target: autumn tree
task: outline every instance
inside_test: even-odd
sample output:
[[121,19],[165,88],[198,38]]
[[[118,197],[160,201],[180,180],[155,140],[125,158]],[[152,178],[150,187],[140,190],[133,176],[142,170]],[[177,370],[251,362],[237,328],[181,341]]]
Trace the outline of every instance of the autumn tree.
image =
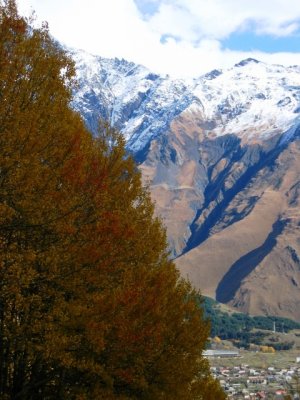
[[92,137],[77,114],[70,107],[74,82],[74,64],[50,36],[46,24],[40,28],[33,28],[30,20],[20,17],[14,0],[6,0],[0,7],[0,304],[0,397],[4,399],[200,399],[224,399],[224,394],[210,375],[208,363],[201,355],[207,339],[209,328],[196,301],[197,295],[187,283],[180,279],[174,265],[168,258],[165,234],[160,222],[154,215],[149,193],[142,187],[140,175],[133,161],[126,153],[122,136],[106,123],[100,123],[98,135]]
[[56,304],[62,303],[66,296],[60,276],[71,271],[64,271],[71,263],[70,256],[63,251],[71,239],[67,232],[75,222],[83,200],[76,197],[70,183],[63,181],[63,171],[71,160],[80,136],[88,141],[89,137],[85,134],[81,121],[69,108],[72,84],[73,64],[49,35],[46,26],[41,29],[33,29],[26,20],[18,16],[15,3],[9,0],[0,9],[0,211],[0,242],[1,250],[0,289],[1,336],[0,394],[9,398],[31,398],[33,390],[41,398],[45,398],[46,382],[53,381],[54,367],[46,361],[45,337],[53,331],[53,321],[58,319],[53,312]]

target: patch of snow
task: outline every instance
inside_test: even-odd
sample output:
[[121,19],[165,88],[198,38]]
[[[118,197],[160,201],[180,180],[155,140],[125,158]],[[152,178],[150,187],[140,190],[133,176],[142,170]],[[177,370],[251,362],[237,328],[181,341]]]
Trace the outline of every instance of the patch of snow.
[[160,76],[152,73],[144,67],[122,60],[104,58],[73,50],[72,54],[76,64],[79,87],[74,96],[74,108],[83,114],[87,121],[92,121],[99,116],[105,117],[125,135],[128,147],[133,151],[138,151],[152,139],[166,131],[175,117],[186,111],[198,114],[204,121],[213,122],[214,128],[208,130],[206,134],[222,135],[233,133],[245,140],[253,138],[265,139],[275,134],[286,132],[282,138],[283,142],[292,139],[294,126],[299,124],[300,106],[300,66],[285,67],[278,65],[270,65],[251,59],[244,60],[227,71],[216,70],[197,79],[181,80],[173,80],[166,76]]

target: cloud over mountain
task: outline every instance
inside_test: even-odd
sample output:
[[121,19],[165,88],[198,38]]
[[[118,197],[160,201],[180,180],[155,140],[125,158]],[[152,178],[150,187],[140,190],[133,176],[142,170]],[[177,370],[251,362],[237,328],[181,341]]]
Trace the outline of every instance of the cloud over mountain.
[[[83,49],[92,53],[108,57],[119,57],[142,64],[159,73],[166,73],[176,76],[197,76],[214,68],[229,66],[243,58],[254,57],[270,63],[291,64],[300,64],[300,51],[290,52],[288,40],[299,35],[300,3],[295,0],[236,1],[202,0],[120,0],[102,1],[90,0],[83,5],[80,0],[66,0],[62,2],[55,0],[18,0],[23,11],[31,5],[37,12],[39,17],[49,21],[52,33],[56,38],[70,46]],[[274,50],[270,53],[264,43],[266,37],[273,41],[275,49],[278,38],[286,41],[278,50]],[[253,47],[246,49],[243,45],[245,32],[249,41],[253,41]],[[231,39],[233,35],[239,43],[238,48],[233,46]]]

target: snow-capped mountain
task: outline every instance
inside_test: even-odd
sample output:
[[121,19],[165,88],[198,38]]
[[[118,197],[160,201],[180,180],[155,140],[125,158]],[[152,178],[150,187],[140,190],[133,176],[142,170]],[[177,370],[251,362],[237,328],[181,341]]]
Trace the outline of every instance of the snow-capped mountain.
[[123,133],[128,143],[128,148],[134,152],[141,150],[154,138],[158,136],[168,128],[173,119],[184,111],[188,111],[200,114],[205,122],[207,135],[221,135],[232,133],[248,140],[254,137],[265,138],[294,126],[300,112],[300,66],[285,67],[278,65],[268,65],[253,59],[244,60],[227,71],[215,70],[197,79],[185,80],[175,80],[167,76],[160,76],[152,73],[144,67],[123,60],[102,58],[79,51],[72,54],[76,62],[80,89],[75,93],[74,106],[83,116],[92,130],[96,129],[97,121],[100,115],[107,119]]
[[183,276],[187,276],[201,292],[249,313],[278,315],[300,319],[300,177],[300,66],[287,67],[266,64],[253,59],[244,60],[227,70],[215,70],[196,79],[176,80],[155,74],[141,66],[122,60],[92,56],[80,51],[73,52],[78,72],[78,89],[74,95],[73,107],[83,115],[89,128],[95,131],[99,116],[106,118],[124,134],[128,149],[137,157],[144,181],[149,183],[156,208],[166,227],[171,251]]
[[206,119],[215,121],[215,127],[213,131],[216,135],[233,133],[247,141],[253,137],[266,138],[277,132],[285,130],[293,125],[297,119],[300,111],[300,67],[296,66],[288,68],[276,65],[267,65],[251,58],[240,62],[231,69],[220,74],[213,79],[205,77],[198,80],[193,92],[203,104]]
[[174,118],[187,108],[193,102],[193,95],[183,80],[173,80],[168,77],[162,77],[152,73],[144,67],[123,60],[103,58],[89,55],[81,51],[72,54],[76,62],[80,89],[75,93],[74,104],[75,108],[83,115],[88,125],[92,130],[96,129],[99,115],[107,119],[125,135],[129,149],[134,152],[141,150],[147,145],[152,138],[158,135],[166,129]]

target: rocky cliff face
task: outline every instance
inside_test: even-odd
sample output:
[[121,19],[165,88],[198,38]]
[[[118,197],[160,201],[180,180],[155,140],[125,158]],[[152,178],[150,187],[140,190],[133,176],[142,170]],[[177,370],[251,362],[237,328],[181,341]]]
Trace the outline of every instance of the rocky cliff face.
[[277,315],[300,319],[300,210],[299,206],[300,184],[300,67],[284,67],[264,64],[252,59],[243,61],[227,71],[214,71],[198,79],[182,81],[152,74],[144,68],[122,60],[106,60],[81,53],[75,53],[79,77],[79,89],[75,96],[74,107],[82,113],[91,129],[95,129],[98,114],[108,119],[126,136],[128,148],[139,161],[144,180],[149,183],[158,214],[162,217],[167,230],[171,251],[183,276],[187,276],[201,292],[248,313]]
[[300,319],[298,289],[300,273],[299,266],[300,242],[299,231],[300,221],[298,192],[300,183],[299,178],[299,141],[296,137],[293,142],[278,148],[278,143],[258,143],[236,147],[235,155],[223,156],[218,163],[205,189],[203,202],[190,226],[190,235],[183,251],[176,261],[181,272],[191,280],[196,287],[201,288],[202,292],[222,302],[230,304],[245,312],[287,316]]

